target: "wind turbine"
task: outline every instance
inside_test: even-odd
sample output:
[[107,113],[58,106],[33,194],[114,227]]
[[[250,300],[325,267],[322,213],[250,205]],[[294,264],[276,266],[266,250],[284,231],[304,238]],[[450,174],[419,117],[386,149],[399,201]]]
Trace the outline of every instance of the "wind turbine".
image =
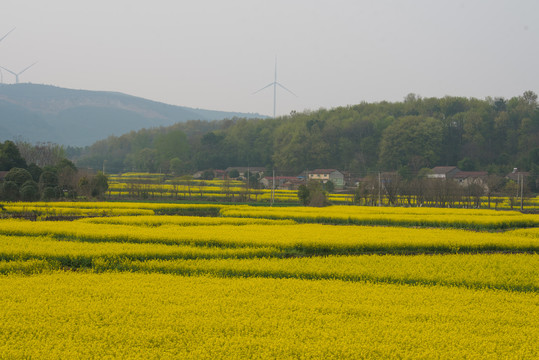
[[277,117],[276,116],[276,90],[277,86],[279,86],[290,93],[297,97],[297,95],[283,85],[278,82],[277,81],[277,61],[275,57],[275,73],[274,82],[271,83],[265,86],[257,91],[251,94],[253,94],[253,95],[271,86],[275,87],[274,88],[274,95],[273,114],[273,118]]
[[[0,37],[0,42],[5,38],[13,31],[16,29],[14,28],[11,30],[1,38]],[[3,84],[3,74],[0,70],[0,84]]]
[[1,41],[6,37],[13,31],[16,29],[14,27],[13,29],[8,32],[8,33],[1,38],[0,37],[0,41]]
[[20,83],[19,82],[19,75],[20,75],[33,66],[38,62],[35,62],[18,73],[16,73],[4,67],[0,66],[0,68],[1,68],[10,73],[14,75],[16,80],[16,84]]

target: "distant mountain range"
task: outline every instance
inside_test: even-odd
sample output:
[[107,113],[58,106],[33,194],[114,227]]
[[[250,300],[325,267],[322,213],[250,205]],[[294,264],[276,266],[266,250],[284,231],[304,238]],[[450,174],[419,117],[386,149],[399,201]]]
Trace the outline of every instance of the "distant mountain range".
[[0,141],[19,139],[30,142],[49,142],[74,146],[86,146],[112,135],[119,135],[135,130],[169,125],[190,120],[218,120],[235,117],[250,118],[265,118],[259,114],[216,111],[170,105],[116,92],[77,90],[37,84],[0,84]]

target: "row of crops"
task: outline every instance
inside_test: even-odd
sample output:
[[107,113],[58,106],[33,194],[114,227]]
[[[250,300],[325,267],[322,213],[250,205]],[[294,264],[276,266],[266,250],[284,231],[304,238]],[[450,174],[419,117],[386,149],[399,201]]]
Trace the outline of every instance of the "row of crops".
[[[144,203],[4,203],[0,221],[0,358],[122,358],[131,359],[174,358],[199,359],[240,358],[452,358],[500,358],[533,359],[539,357],[539,271],[539,216],[509,211],[406,208],[381,208],[338,206],[320,208]],[[20,215],[34,213],[33,221]]]
[[[516,211],[501,211],[470,209],[382,207],[334,206],[323,208],[301,207],[278,207],[214,204],[133,203],[125,202],[40,202],[28,203],[19,202],[15,203],[4,203],[0,212],[5,217],[16,215],[31,215],[35,218],[43,218],[69,216],[88,217],[103,216],[107,217],[125,215],[189,215],[231,217],[236,218],[292,220],[299,223],[313,223],[343,225],[349,224],[360,225],[416,226],[433,227],[461,228],[475,230],[491,230],[528,227],[536,227],[539,223],[537,215],[531,214],[526,214]],[[164,218],[154,218],[157,223]]]

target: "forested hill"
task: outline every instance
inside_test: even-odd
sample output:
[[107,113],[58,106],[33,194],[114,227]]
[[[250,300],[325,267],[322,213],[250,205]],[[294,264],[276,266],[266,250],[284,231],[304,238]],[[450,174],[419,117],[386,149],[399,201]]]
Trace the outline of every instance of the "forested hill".
[[104,161],[109,172],[130,171],[173,171],[181,173],[207,169],[223,169],[229,166],[275,166],[280,173],[296,174],[305,169],[334,168],[362,175],[369,171],[405,169],[413,172],[425,167],[456,165],[463,170],[486,170],[499,173],[507,172],[516,167],[524,171],[539,166],[539,115],[537,95],[529,91],[509,99],[498,98],[481,100],[461,97],[423,98],[411,94],[402,102],[365,103],[328,110],[298,113],[275,119],[240,119],[215,122],[189,122],[166,128],[139,131],[100,141],[89,147],[78,161],[80,165],[102,168]]
[[0,84],[0,141],[20,139],[30,142],[51,142],[65,145],[86,146],[112,135],[120,135],[130,131],[159,126],[166,126],[189,120],[217,120],[235,117],[263,117],[258,114],[224,112],[169,105],[137,97],[115,92],[76,90],[45,85],[29,84]]

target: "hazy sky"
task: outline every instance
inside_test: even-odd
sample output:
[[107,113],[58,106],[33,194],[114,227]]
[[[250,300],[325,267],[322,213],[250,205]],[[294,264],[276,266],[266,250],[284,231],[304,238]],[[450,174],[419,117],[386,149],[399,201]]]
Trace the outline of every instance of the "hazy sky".
[[[326,0],[192,0],[99,0],[87,1],[65,0],[2,0],[0,11],[0,38],[16,26],[14,31],[0,43],[0,65],[17,72],[36,61],[36,65],[20,76],[20,81],[45,84],[77,89],[116,91],[177,105],[229,111],[254,112],[271,115],[273,110],[273,90],[269,88],[257,94],[252,93],[273,81],[275,56],[277,57],[278,81],[298,95],[294,96],[282,90],[277,90],[277,114],[356,104],[361,102],[400,101],[410,92],[424,97],[463,96],[483,99],[488,96],[513,97],[529,89],[539,94],[539,0]],[[10,73],[2,71],[4,84],[16,81]]]

